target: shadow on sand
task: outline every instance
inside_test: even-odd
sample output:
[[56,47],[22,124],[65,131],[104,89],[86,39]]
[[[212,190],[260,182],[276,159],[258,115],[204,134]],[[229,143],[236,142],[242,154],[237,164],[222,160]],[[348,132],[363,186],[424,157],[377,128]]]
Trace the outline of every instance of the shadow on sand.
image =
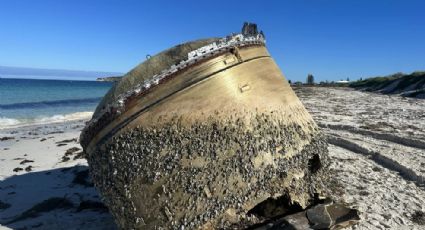
[[0,225],[14,229],[116,229],[113,219],[105,205],[101,201],[98,193],[93,186],[89,175],[88,166],[77,165],[73,167],[55,169],[51,170],[27,173],[10,177],[0,182]]

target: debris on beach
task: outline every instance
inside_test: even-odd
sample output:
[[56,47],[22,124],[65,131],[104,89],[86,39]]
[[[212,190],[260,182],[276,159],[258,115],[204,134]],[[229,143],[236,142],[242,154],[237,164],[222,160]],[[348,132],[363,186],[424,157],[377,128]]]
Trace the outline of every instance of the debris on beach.
[[13,169],[14,172],[18,172],[23,170],[23,168],[17,167]]
[[6,137],[2,137],[1,136],[0,141],[4,141],[11,140],[15,139],[15,137],[4,136]]
[[72,159],[70,158],[73,156],[74,156],[73,158],[74,160],[78,159],[82,159],[83,157],[83,152],[78,150],[82,150],[81,149],[77,147],[73,147],[69,149],[68,149],[62,157],[62,162],[66,162]]
[[151,57],[124,76],[105,96],[82,132],[80,138],[94,182],[120,228],[127,229],[188,228],[247,228],[280,217],[300,212],[317,205],[317,197],[326,195],[329,191],[329,160],[326,140],[318,127],[291,88],[265,47],[265,37],[255,24],[245,23],[240,34],[233,34],[221,39],[215,38],[194,41],[178,45]]
[[67,139],[60,141],[54,143],[58,144],[69,143],[73,142],[77,142],[77,138],[73,138],[71,139]]
[[22,165],[29,163],[33,163],[35,161],[31,160],[25,159],[19,163]]

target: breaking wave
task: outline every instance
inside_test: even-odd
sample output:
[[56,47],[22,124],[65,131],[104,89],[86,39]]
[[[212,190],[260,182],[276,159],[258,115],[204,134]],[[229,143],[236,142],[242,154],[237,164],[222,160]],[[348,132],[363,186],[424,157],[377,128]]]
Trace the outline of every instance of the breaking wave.
[[77,120],[90,119],[93,113],[94,112],[77,112],[75,113],[68,114],[62,115],[57,115],[27,119],[17,119],[4,117],[0,117],[0,129],[13,128],[25,126],[30,125],[35,125],[46,124],[63,122]]

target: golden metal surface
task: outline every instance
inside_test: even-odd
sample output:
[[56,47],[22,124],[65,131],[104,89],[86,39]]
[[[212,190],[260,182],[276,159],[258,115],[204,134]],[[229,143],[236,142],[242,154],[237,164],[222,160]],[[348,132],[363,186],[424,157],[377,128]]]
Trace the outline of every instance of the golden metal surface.
[[303,115],[297,118],[297,122],[304,120],[311,121],[311,116],[305,110],[292,90],[276,64],[270,56],[266,48],[262,46],[240,48],[235,55],[229,52],[192,67],[159,86],[152,92],[133,102],[128,110],[100,131],[91,141],[88,147],[89,150],[93,149],[98,142],[107,135],[112,136],[120,131],[140,125],[144,126],[159,125],[158,118],[169,119],[174,115],[178,116],[183,115],[188,120],[204,119],[216,111],[220,111],[225,114],[245,113],[250,110],[281,110],[289,122],[294,120],[290,118],[292,113],[301,111]]
[[124,111],[98,131],[85,148],[93,179],[120,227],[124,229],[144,229],[173,228],[180,225],[202,229],[227,228],[234,226],[246,227],[257,222],[255,218],[245,223],[248,213],[267,200],[282,197],[301,207],[309,206],[315,195],[322,192],[327,170],[312,169],[312,164],[326,164],[327,147],[316,125],[293,91],[265,47],[257,45],[234,49],[204,61],[196,63],[156,86],[142,96],[131,98]]

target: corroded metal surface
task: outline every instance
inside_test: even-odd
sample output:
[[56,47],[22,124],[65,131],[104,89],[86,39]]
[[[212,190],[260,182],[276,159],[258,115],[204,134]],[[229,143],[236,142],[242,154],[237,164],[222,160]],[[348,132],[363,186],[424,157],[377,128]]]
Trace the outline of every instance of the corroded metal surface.
[[131,97],[125,104],[125,109],[108,121],[97,126],[88,126],[82,136],[82,143],[86,153],[95,184],[104,197],[119,226],[124,229],[191,228],[213,228],[246,227],[261,221],[261,216],[249,215],[250,211],[260,203],[270,198],[287,197],[289,203],[305,208],[310,205],[315,195],[322,193],[327,177],[327,146],[317,126],[296,96],[264,46],[255,44],[225,50],[193,64],[164,81],[140,96]]

